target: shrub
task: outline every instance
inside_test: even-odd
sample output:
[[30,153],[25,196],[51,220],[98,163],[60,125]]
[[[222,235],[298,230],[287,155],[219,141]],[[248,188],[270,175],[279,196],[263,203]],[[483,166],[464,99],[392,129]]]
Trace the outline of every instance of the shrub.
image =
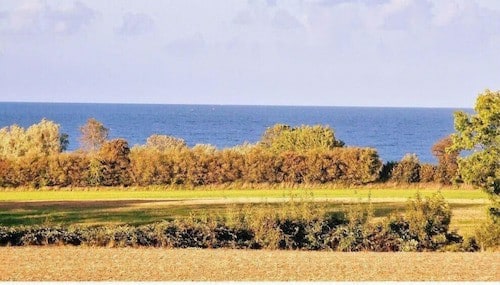
[[385,182],[391,179],[391,176],[392,178],[394,168],[398,165],[398,163],[394,161],[386,161],[388,162],[384,163],[381,169],[379,179],[381,182]]
[[304,125],[297,127],[291,127],[287,125],[277,124],[272,127],[268,128],[263,135],[261,140],[260,145],[269,150],[279,153],[287,151],[302,152],[309,151],[314,149],[329,150],[335,147],[341,147],[345,144],[342,141],[336,140],[333,129],[327,126],[315,125],[317,126],[308,126]]
[[418,158],[415,154],[406,154],[402,159],[393,169],[391,179],[394,181],[402,183],[415,183],[420,181],[420,166]]
[[437,167],[433,165],[429,164],[422,164],[420,168],[420,173],[419,171],[420,177],[420,182],[432,182],[436,181],[436,177]]
[[487,221],[482,224],[476,232],[477,237],[477,241],[483,249],[488,250],[496,250],[500,249],[500,202],[495,201],[488,207],[488,217]]
[[441,194],[438,193],[427,199],[423,199],[417,194],[416,198],[408,202],[406,212],[404,217],[391,218],[389,222],[391,232],[396,234],[402,239],[408,241],[412,240],[416,241],[417,250],[436,250],[448,244],[452,241],[454,236],[449,232],[449,226],[451,218],[451,210]]
[[177,150],[182,148],[186,148],[187,146],[186,142],[182,139],[166,135],[162,135],[154,134],[147,138],[146,145],[144,145],[148,148],[153,148],[161,152],[169,150]]

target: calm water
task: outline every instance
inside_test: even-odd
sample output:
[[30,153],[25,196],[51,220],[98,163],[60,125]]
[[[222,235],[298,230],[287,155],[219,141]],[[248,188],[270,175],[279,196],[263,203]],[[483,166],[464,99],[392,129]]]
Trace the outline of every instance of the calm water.
[[148,105],[126,104],[80,104],[58,103],[0,103],[0,127],[17,124],[24,127],[37,123],[44,117],[61,125],[62,131],[70,135],[70,150],[78,149],[79,126],[83,125],[89,117],[94,117],[110,129],[110,138],[120,137],[127,139],[130,145],[143,144],[151,134],[168,134],[185,139],[190,146],[199,143],[211,144],[221,148],[238,145],[247,142],[257,142],[267,127],[280,123],[292,125],[317,124],[329,125],[335,130],[336,136],[350,146],[368,146],[376,148],[383,160],[399,160],[406,153],[416,153],[422,162],[435,162],[430,149],[437,140],[453,132],[453,113],[456,109],[432,108],[373,108],[351,107],[302,107],[280,106],[236,106],[204,105]]

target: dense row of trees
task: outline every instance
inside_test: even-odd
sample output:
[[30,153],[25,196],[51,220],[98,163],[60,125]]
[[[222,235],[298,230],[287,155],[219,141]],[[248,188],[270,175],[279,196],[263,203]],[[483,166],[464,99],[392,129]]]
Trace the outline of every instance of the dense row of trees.
[[0,186],[6,187],[27,186],[91,186],[170,185],[174,184],[196,186],[200,185],[234,183],[329,183],[364,184],[379,181],[391,181],[405,183],[428,182],[438,181],[450,185],[456,175],[456,156],[443,151],[451,139],[446,139],[434,146],[439,160],[439,166],[420,164],[416,155],[407,155],[399,162],[389,162],[382,166],[376,150],[369,148],[344,147],[344,143],[336,139],[332,129],[324,126],[306,126],[292,127],[284,125],[276,125],[267,129],[259,143],[220,150],[210,145],[197,145],[189,148],[184,140],[165,135],[151,135],[145,145],[130,147],[124,139],[108,139],[108,129],[94,119],[90,119],[81,129],[81,149],[74,152],[62,152],[67,144],[67,135],[60,134],[58,125],[45,119],[25,130],[17,126],[0,129]]
[[[487,91],[478,97],[476,115],[470,116],[463,113],[456,113],[455,123],[456,133],[437,142],[431,149],[438,161],[437,165],[420,163],[416,155],[408,154],[398,162],[388,161],[383,166],[375,149],[367,148],[345,147],[344,143],[336,138],[332,128],[325,126],[302,126],[294,127],[278,124],[267,129],[258,143],[219,150],[209,145],[197,145],[189,148],[184,140],[166,135],[151,135],[145,145],[130,147],[124,139],[108,139],[108,129],[95,119],[90,119],[81,128],[80,149],[73,152],[64,152],[68,143],[68,136],[60,133],[59,125],[44,119],[39,123],[25,129],[15,125],[0,129],[0,186],[67,186],[166,185],[170,184],[193,185],[221,184],[237,182],[246,183],[334,183],[361,184],[390,181],[400,183],[437,182],[445,185],[464,181],[485,188],[490,193],[498,195],[500,171],[498,156],[499,92]],[[458,157],[462,150],[469,150],[473,153],[465,158]]]
[[[161,185],[170,184],[193,185],[221,184],[237,182],[248,183],[321,183],[336,182],[361,184],[378,180],[381,163],[375,150],[368,148],[348,148],[323,145],[321,133],[318,137],[318,141],[304,142],[310,145],[302,150],[290,150],[296,146],[292,143],[280,142],[282,150],[278,151],[273,147],[264,143],[219,150],[209,145],[199,145],[189,148],[183,140],[161,135],[152,135],[144,146],[136,146],[130,149],[127,142],[122,139],[102,140],[93,135],[81,137],[86,141],[85,146],[92,146],[79,151],[62,153],[56,152],[25,153],[17,156],[3,156],[0,160],[0,186],[76,186]],[[316,131],[322,128],[333,134],[330,128],[317,126],[311,127],[303,126],[296,128],[301,135],[310,131]],[[274,145],[280,138],[266,140]]]

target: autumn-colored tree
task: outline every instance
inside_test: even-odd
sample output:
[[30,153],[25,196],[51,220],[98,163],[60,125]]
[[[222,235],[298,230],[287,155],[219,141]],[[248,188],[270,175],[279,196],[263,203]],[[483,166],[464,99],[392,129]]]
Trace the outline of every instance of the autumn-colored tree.
[[432,150],[433,155],[438,159],[438,165],[436,171],[436,180],[441,183],[446,184],[451,184],[457,176],[458,172],[458,164],[457,160],[459,152],[455,150],[452,151],[448,149],[454,144],[450,136],[446,137],[441,139],[433,145]]
[[81,148],[86,151],[92,151],[90,152],[97,151],[104,143],[108,138],[109,130],[100,122],[93,118],[87,120],[86,124],[81,127],[80,128],[81,135],[80,140]]
[[122,185],[127,186],[131,184],[130,169],[130,159],[129,157],[130,151],[127,140],[122,139],[114,139],[104,143],[97,153],[97,158],[100,163],[100,184],[107,186],[113,186]]

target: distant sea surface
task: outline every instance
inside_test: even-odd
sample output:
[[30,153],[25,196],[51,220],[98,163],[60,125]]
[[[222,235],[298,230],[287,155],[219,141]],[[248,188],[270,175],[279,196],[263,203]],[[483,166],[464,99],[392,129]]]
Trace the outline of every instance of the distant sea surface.
[[[278,123],[292,125],[328,125],[334,129],[337,138],[343,140],[348,146],[363,146],[376,148],[383,161],[399,160],[407,153],[416,153],[422,162],[436,162],[431,152],[432,145],[441,138],[453,132],[453,113],[457,109],[441,108],[390,108],[368,107],[325,107],[283,106],[233,106],[211,105],[156,105],[134,104],[91,104],[69,103],[0,103],[0,128],[14,124],[26,127],[39,122],[43,117],[60,124],[62,132],[69,134],[70,143],[69,150],[76,150],[79,146],[79,127],[92,117],[102,122],[110,131],[110,138],[125,138],[131,146],[144,143],[151,134],[166,134],[185,139],[190,146],[200,143],[214,145],[220,148],[231,147],[246,142],[253,143],[258,141],[266,128]],[[471,113],[471,109],[462,110]]]

